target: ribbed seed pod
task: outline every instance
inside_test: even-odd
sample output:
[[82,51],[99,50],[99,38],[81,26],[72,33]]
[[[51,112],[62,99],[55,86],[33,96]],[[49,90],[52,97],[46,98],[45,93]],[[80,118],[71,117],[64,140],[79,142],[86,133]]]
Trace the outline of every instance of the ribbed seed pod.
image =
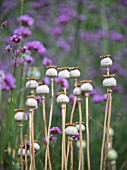
[[57,74],[56,66],[47,66],[47,68],[48,68],[46,72],[46,76],[52,78],[57,77],[58,73]]
[[70,78],[70,73],[67,69],[69,68],[67,67],[61,67],[63,68],[58,68],[58,70],[60,70],[58,74],[58,77],[65,78],[67,79]]
[[77,84],[73,91],[74,96],[78,97],[81,96],[81,85],[79,84]]
[[93,90],[93,86],[90,84],[91,80],[82,80],[84,81],[80,81],[82,82],[81,89],[82,92],[85,93],[91,92]]
[[[81,125],[81,130],[84,131],[85,131],[85,127],[82,123]],[[79,132],[80,128],[80,124],[76,125],[76,127]]]
[[[113,87],[117,85],[117,83],[114,77],[108,77],[104,79],[102,84],[103,84],[104,87]],[[111,76],[111,75],[110,74],[110,76]]]
[[36,78],[27,78],[29,79],[26,83],[26,88],[32,89],[36,89],[38,86],[38,84],[36,80],[38,79]]
[[74,136],[78,134],[78,132],[77,128],[72,126],[68,126],[65,130],[65,134],[68,136]]
[[49,93],[49,88],[46,84],[40,83],[39,84],[39,85],[36,89],[36,93],[40,95],[44,95]]
[[112,160],[116,160],[118,158],[118,154],[116,150],[114,149],[110,149],[108,152],[107,158],[109,158],[107,159],[111,161]]
[[29,109],[33,109],[37,108],[37,101],[36,101],[34,96],[30,95],[32,96],[28,96],[28,100],[27,98],[25,105],[26,103],[26,105]]
[[69,99],[67,95],[63,92],[59,93],[59,94],[57,98],[57,103],[62,104],[64,104],[69,103]]
[[26,114],[26,113],[23,112],[23,109],[18,109],[17,108],[16,113],[14,117],[15,121],[20,122],[28,120],[28,118]]
[[70,70],[70,77],[72,78],[76,78],[80,77],[81,74],[79,70],[78,71],[78,67],[73,67],[69,68]]
[[109,67],[113,65],[113,64],[112,60],[108,57],[107,58],[103,58],[101,61],[101,67]]

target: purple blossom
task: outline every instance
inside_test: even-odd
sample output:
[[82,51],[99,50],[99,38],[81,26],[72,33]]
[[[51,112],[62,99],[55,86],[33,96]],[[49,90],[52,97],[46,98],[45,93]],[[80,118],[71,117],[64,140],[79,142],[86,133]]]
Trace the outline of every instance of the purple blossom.
[[119,21],[120,25],[127,26],[127,18],[121,18]]
[[24,58],[24,61],[28,63],[29,64],[33,64],[34,62],[34,58],[32,56],[28,56]]
[[113,30],[111,30],[110,33],[110,39],[115,42],[119,41],[123,41],[124,37],[123,35]]
[[30,41],[26,43],[26,47],[27,46],[29,50],[32,49],[36,51],[41,55],[45,54],[46,53],[46,49],[40,41],[35,41],[37,40],[33,41]]
[[69,83],[67,79],[63,78],[55,78],[55,82],[59,83],[59,85],[60,83],[62,87],[68,89],[69,87]]
[[97,103],[101,102],[102,100],[103,102],[103,99],[101,95],[96,94],[96,95],[93,96],[92,101],[92,102]]
[[7,25],[7,21],[5,21],[1,23],[1,27],[5,28]]
[[59,47],[66,52],[69,52],[70,50],[70,46],[68,42],[64,40],[60,39],[62,40],[58,40],[57,43],[58,48]]
[[44,77],[42,81],[44,84],[50,84],[50,78],[48,77]]
[[121,2],[125,5],[127,5],[127,0],[121,0]]
[[22,53],[26,53],[26,52],[28,48],[25,46],[20,49]]
[[10,45],[7,45],[5,49],[9,52],[13,50],[12,49]]
[[123,93],[124,91],[123,87],[119,85],[116,86],[111,89],[115,92]]
[[61,128],[55,127],[54,127],[50,129],[50,133],[55,134],[61,134],[62,133],[60,129]]
[[24,26],[20,26],[20,27],[14,30],[13,32],[14,34],[23,36],[27,37],[31,35],[31,30],[28,28]]
[[104,94],[102,97],[104,102],[105,101],[107,100],[107,94]]
[[82,39],[86,42],[90,41],[92,37],[89,33],[89,32],[85,30],[81,30],[80,35]]
[[46,66],[54,64],[53,63],[51,59],[46,57],[45,56],[42,62],[43,65]]
[[53,35],[57,37],[61,36],[62,32],[62,29],[60,27],[57,27],[53,28]]
[[80,15],[76,17],[78,18],[77,19],[82,22],[86,20],[86,17],[84,15]]
[[57,141],[57,138],[51,135],[50,134],[49,140],[55,142]]
[[67,24],[70,20],[71,18],[67,15],[63,15],[59,16],[56,20],[56,23],[59,24]]
[[77,135],[73,136],[72,135],[72,139],[76,141],[79,140],[80,136],[78,133]]
[[41,103],[42,101],[40,96],[38,96],[35,98],[38,103]]
[[7,73],[4,78],[3,81],[3,83],[1,89],[4,90],[12,90],[16,87],[15,82],[16,84],[16,81],[12,74],[8,73]]
[[12,41],[16,43],[17,43],[23,40],[22,36],[18,35],[14,35],[9,39]]
[[32,26],[34,22],[33,18],[28,15],[24,15],[20,17],[19,16],[18,21],[22,23],[22,25],[28,26]]

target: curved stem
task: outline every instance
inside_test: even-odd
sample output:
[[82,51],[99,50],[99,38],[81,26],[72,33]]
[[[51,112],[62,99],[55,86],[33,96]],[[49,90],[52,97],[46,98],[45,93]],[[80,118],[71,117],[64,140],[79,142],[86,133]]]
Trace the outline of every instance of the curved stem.
[[104,149],[105,143],[106,129],[107,115],[108,110],[108,106],[109,96],[107,92],[107,97],[105,111],[104,124],[103,128],[104,126],[103,131],[103,137],[102,142],[101,153],[100,166],[100,170],[102,170],[103,166],[103,161],[104,157],[103,159],[104,155]]
[[107,129],[106,134],[106,147],[105,151],[104,164],[104,170],[106,170],[106,161],[108,152],[108,148],[109,136],[110,123],[111,119],[111,114],[112,100],[112,93],[111,95],[112,91],[110,90],[108,90],[109,96],[109,102],[108,115]]
[[89,142],[89,119],[88,106],[88,100],[89,96],[87,92],[85,95],[86,101],[86,142],[87,156],[87,162],[88,170],[90,170],[90,155]]

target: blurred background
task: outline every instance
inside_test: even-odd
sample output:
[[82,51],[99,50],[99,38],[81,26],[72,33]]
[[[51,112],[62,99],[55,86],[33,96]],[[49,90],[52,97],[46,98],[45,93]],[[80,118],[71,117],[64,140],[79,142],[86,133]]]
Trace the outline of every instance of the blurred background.
[[[116,74],[117,86],[113,90],[113,102],[111,122],[111,126],[114,130],[115,133],[113,141],[113,147],[118,151],[117,168],[119,170],[127,170],[127,115],[126,111],[127,93],[127,14],[127,0],[109,0],[105,1],[91,0],[60,0],[40,0],[36,1],[26,0],[0,0],[0,21],[1,25],[0,30],[0,126],[1,156],[0,169],[19,169],[18,162],[17,152],[19,145],[19,132],[16,124],[13,120],[14,114],[14,108],[23,107],[27,113],[25,105],[26,96],[29,94],[25,87],[26,77],[34,76],[39,78],[39,81],[43,81],[48,85],[50,84],[49,79],[45,77],[46,65],[57,65],[58,67],[71,66],[69,67],[78,66],[81,73],[79,81],[85,79],[91,79],[94,87],[94,91],[91,95],[90,100],[90,141],[91,163],[91,169],[95,170],[99,169],[100,156],[103,128],[103,124],[105,104],[105,97],[106,89],[102,88],[103,75],[105,72],[100,65],[100,55],[110,54],[114,64],[113,65],[110,70],[111,73]],[[35,138],[40,141],[42,150],[44,150],[43,135],[43,129],[41,108],[35,112]],[[55,83],[55,94],[64,87],[67,87],[68,95],[73,102],[74,97],[72,94],[74,81],[70,79],[68,80],[64,80],[56,79]],[[60,152],[61,138],[60,135],[52,150],[52,163],[55,170],[60,169]],[[55,103],[55,107],[53,113],[52,127],[55,126],[61,127],[61,116],[60,107]],[[36,161],[37,169],[43,169],[44,153],[40,152],[36,157]],[[19,47],[27,46],[27,52],[19,57],[15,64],[14,56],[12,56],[18,52]],[[8,112],[10,96],[16,88],[15,101],[12,109],[12,113]],[[15,34],[21,35],[24,39],[19,43],[15,43],[9,40]],[[67,121],[69,117],[73,103],[69,103],[67,110]],[[85,122],[85,107],[83,104],[83,122]],[[77,109],[74,115],[74,121],[78,121]],[[78,158],[75,158],[74,167],[78,165]],[[14,65],[16,65],[16,77],[13,73]],[[47,99],[47,117],[49,112],[48,99]],[[10,150],[13,150],[13,160],[11,159]],[[24,130],[24,134],[28,132],[28,127],[26,123],[26,129]],[[75,145],[74,153],[78,152]],[[85,132],[82,137],[85,139]],[[8,150],[5,155],[4,150]],[[84,154],[87,152],[84,148]],[[11,122],[8,126],[8,121]],[[85,159],[85,166],[86,164],[86,156]]]

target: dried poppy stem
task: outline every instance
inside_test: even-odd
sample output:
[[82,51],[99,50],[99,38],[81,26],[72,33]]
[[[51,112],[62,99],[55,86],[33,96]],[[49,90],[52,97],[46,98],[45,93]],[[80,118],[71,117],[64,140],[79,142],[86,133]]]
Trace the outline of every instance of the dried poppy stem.
[[29,123],[30,125],[30,170],[35,170],[35,162],[34,147],[34,109],[30,109]]
[[[43,116],[44,130],[44,134],[46,141],[47,139],[47,131],[46,122],[46,118],[45,105],[45,96],[42,96],[42,104],[43,112]],[[49,146],[46,142],[46,148],[45,161],[45,170],[47,170],[47,158],[49,161],[50,162],[50,157],[49,150]],[[50,163],[50,164],[51,164],[52,163]],[[51,166],[50,167],[51,169]]]
[[[53,104],[54,100],[54,82],[53,78],[50,79],[51,83],[51,104],[50,108],[49,121],[48,129],[47,142],[49,146],[49,139],[50,131],[52,120],[53,106],[54,102]],[[52,168],[51,164],[51,160],[49,160],[49,169],[51,170]],[[49,149],[47,149],[48,154],[47,152],[48,155],[49,153]]]
[[71,140],[69,141],[70,149],[70,170],[73,170],[73,144]]
[[67,167],[66,162],[66,156],[65,149],[66,151],[65,140],[65,132],[64,134],[65,128],[65,104],[63,104],[61,105],[62,113],[62,161],[61,166],[62,164],[61,170],[67,169],[67,168],[66,165]]
[[28,170],[27,161],[27,135],[25,135],[25,170]]
[[20,130],[20,150],[21,148],[20,157],[20,162],[21,170],[23,170],[23,161],[22,157],[23,143],[23,124],[21,123],[19,124]]
[[78,102],[79,116],[79,120],[80,128],[79,126],[80,130],[79,133],[80,131],[80,144],[79,157],[79,163],[78,170],[82,169],[83,170],[81,167],[83,159],[82,161],[82,131],[81,127],[82,121],[82,117],[81,104],[81,100],[82,99],[78,98]]
[[108,91],[109,95],[108,93],[109,97],[109,102],[108,115],[107,125],[106,138],[106,146],[105,150],[104,163],[104,170],[106,170],[106,161],[108,152],[108,148],[109,136],[110,122],[111,118],[111,114],[112,100],[112,91],[110,88]]
[[87,93],[85,93],[86,103],[86,142],[87,156],[87,162],[88,170],[90,170],[90,155],[89,142],[89,117],[88,106],[88,102],[89,94]]
[[105,111],[104,124],[103,134],[102,145],[101,149],[101,153],[100,166],[100,170],[102,170],[103,166],[104,152],[105,140],[106,134],[106,130],[107,116],[108,108],[109,100],[109,96],[107,92],[107,97]]

